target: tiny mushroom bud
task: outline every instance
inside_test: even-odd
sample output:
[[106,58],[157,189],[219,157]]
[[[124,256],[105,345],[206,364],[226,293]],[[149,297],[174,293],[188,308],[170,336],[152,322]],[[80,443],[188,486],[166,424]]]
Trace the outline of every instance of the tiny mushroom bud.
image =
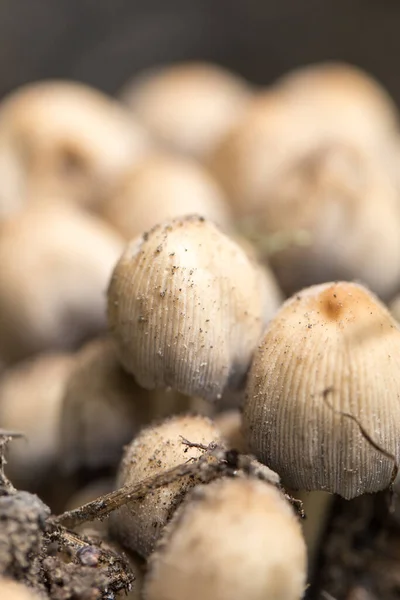
[[149,146],[147,135],[124,108],[101,92],[79,83],[64,81],[45,81],[27,85],[14,92],[0,104],[0,216],[19,210],[27,202],[45,195],[61,194],[67,198],[89,207],[95,207],[128,168],[146,152]]
[[16,486],[35,490],[44,480],[55,466],[59,439],[58,433],[63,393],[73,362],[71,355],[61,354],[44,354],[19,364],[1,375],[0,382],[0,429],[20,433],[24,436],[13,441],[8,450],[6,471]]
[[13,580],[4,578],[0,578],[0,598],[3,600],[42,600],[43,596],[39,595],[31,588],[24,585]]
[[181,392],[213,400],[218,399],[227,386],[234,388],[240,385],[247,371],[252,354],[261,336],[267,314],[271,315],[277,308],[275,292],[271,294],[259,266],[252,262],[243,250],[210,222],[198,217],[171,221],[156,227],[130,244],[115,267],[108,292],[108,321],[117,343],[120,358],[125,368],[133,373],[139,384],[148,389],[169,386]]
[[112,197],[104,203],[102,216],[126,238],[130,240],[148,230],[157,224],[166,220],[191,214],[199,214],[211,220],[226,230],[231,227],[229,208],[223,193],[218,185],[202,166],[188,158],[175,156],[158,154],[146,158],[133,168],[130,174]]
[[284,484],[293,489],[308,490],[323,490],[338,494],[347,499],[366,493],[372,493],[387,488],[393,480],[400,457],[399,437],[400,433],[400,329],[383,304],[363,286],[345,282],[323,284],[305,289],[288,300],[269,324],[252,364],[247,384],[243,418],[244,435],[251,451],[263,462],[279,473]]
[[74,366],[66,383],[63,399],[60,429],[60,465],[67,473],[82,468],[93,470],[116,467],[121,457],[124,445],[128,443],[141,427],[156,418],[164,417],[180,410],[187,410],[190,405],[189,399],[172,391],[163,390],[150,392],[139,387],[134,378],[122,368],[118,359],[114,341],[107,337],[91,341],[82,348],[76,356]]
[[204,63],[187,62],[142,73],[126,86],[120,97],[130,106],[134,114],[150,131],[154,136],[166,146],[184,153],[201,157],[211,150],[216,143],[241,115],[251,96],[249,85],[243,79],[216,65]]
[[213,418],[215,424],[220,433],[222,439],[224,443],[228,448],[236,450],[244,454],[248,454],[248,448],[244,439],[242,428],[242,416],[240,410],[236,409],[230,409],[216,414]]
[[[132,484],[161,473],[195,458],[199,458],[204,451],[196,447],[189,447],[184,443],[183,438],[190,442],[206,445],[219,440],[219,431],[207,417],[184,415],[174,417],[159,424],[144,429],[125,450],[125,454],[120,466],[117,483],[119,486]],[[134,500],[112,513],[110,517],[111,532],[126,547],[146,557],[153,551],[156,542],[165,526],[189,489],[198,482],[194,477],[184,476],[169,484],[152,492],[141,500]]]
[[50,349],[67,349],[76,347],[85,339],[105,329],[106,324],[104,292],[113,267],[121,252],[123,244],[119,236],[104,223],[67,204],[54,204],[46,203],[27,208],[23,213],[3,221],[0,226],[0,347],[0,356],[6,363],[19,360],[31,354]]
[[306,584],[306,548],[302,537],[300,524],[291,507],[280,492],[274,487],[255,479],[240,478],[221,480],[195,488],[176,513],[149,562],[149,569],[144,586],[145,600],[245,600],[300,600],[303,596]]

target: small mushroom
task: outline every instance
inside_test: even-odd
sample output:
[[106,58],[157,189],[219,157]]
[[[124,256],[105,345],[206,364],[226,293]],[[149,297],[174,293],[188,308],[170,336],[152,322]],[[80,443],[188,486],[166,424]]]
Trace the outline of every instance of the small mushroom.
[[201,165],[185,157],[158,154],[146,158],[133,168],[113,197],[103,204],[102,216],[128,240],[147,231],[158,223],[177,217],[181,217],[190,214],[199,214],[211,220],[226,230],[231,228],[229,208],[223,193],[219,186]]
[[0,352],[0,357],[6,364],[36,353],[52,349],[68,349],[76,347],[85,339],[105,329],[106,324],[104,295],[112,269],[122,250],[123,243],[117,234],[102,222],[69,205],[60,203],[54,204],[46,203],[29,207],[22,213],[2,222],[0,226]]
[[383,304],[363,286],[346,282],[338,282],[309,287],[287,300],[268,326],[252,364],[248,380],[243,417],[244,436],[251,450],[259,460],[278,472],[284,484],[293,489],[326,491],[338,494],[347,499],[385,489],[392,483],[400,456],[399,436],[400,432],[400,329]]
[[0,217],[21,209],[28,202],[45,195],[53,196],[58,194],[88,207],[96,207],[109,189],[116,183],[125,171],[149,149],[148,137],[142,128],[124,108],[101,92],[79,83],[70,81],[44,81],[26,85],[12,93],[0,104]]
[[224,443],[228,448],[237,450],[241,453],[246,454],[248,453],[248,448],[245,442],[242,429],[242,416],[240,410],[236,409],[228,409],[216,414],[213,418],[215,425],[219,431],[222,439]]
[[76,356],[73,368],[65,386],[60,424],[60,452],[59,461],[63,471],[72,472],[80,469],[103,470],[116,467],[122,455],[124,445],[128,443],[144,424],[148,424],[151,420],[168,416],[172,413],[190,409],[190,399],[171,391],[150,392],[139,387],[134,378],[122,368],[118,359],[114,341],[107,337],[91,341],[82,348]]
[[151,70],[140,74],[127,84],[121,93],[121,99],[131,108],[134,115],[165,146],[183,153],[201,157],[208,153],[241,115],[251,96],[250,87],[242,78],[217,65],[207,63],[187,62]]
[[114,269],[108,292],[108,321],[115,339],[123,366],[134,375],[140,385],[148,389],[170,387],[182,393],[214,400],[219,398],[226,387],[235,388],[239,387],[247,371],[252,354],[261,336],[265,322],[275,311],[279,303],[275,295],[276,289],[271,290],[259,266],[252,262],[243,250],[210,222],[198,217],[189,217],[171,221],[155,227],[141,238],[131,242]]
[[306,586],[306,550],[299,522],[289,504],[277,489],[260,481],[242,478],[234,479],[226,478],[204,486],[197,486],[177,511],[149,562],[149,569],[144,585],[146,600],[202,600],[206,598],[216,600],[301,600]]
[[0,428],[6,430],[23,434],[24,437],[15,439],[8,449],[7,463],[7,472],[15,485],[25,489],[37,489],[55,466],[58,446],[58,431],[63,391],[73,363],[72,355],[55,353],[41,355],[19,364],[3,373],[0,379]]
[[3,600],[41,600],[42,596],[38,595],[33,589],[24,585],[13,580],[0,577],[0,597]]
[[[120,466],[117,482],[118,487],[140,481],[163,472],[202,455],[203,451],[195,447],[190,447],[183,443],[183,437],[190,442],[207,445],[219,440],[219,433],[211,420],[202,416],[181,415],[173,417],[157,425],[150,426],[143,430],[125,450],[125,454]],[[112,513],[110,517],[111,533],[126,547],[146,557],[153,551],[156,542],[165,526],[189,489],[198,482],[195,477],[186,476],[178,479],[170,484],[156,490],[141,500],[132,501]]]
[[[400,254],[400,209],[397,192],[390,177],[380,164],[355,146],[337,143],[318,147],[304,154],[302,158],[292,163],[271,181],[269,189],[265,191],[262,204],[247,222],[247,234],[256,244],[268,259],[282,288],[289,295],[305,286],[337,279],[351,280],[356,279],[364,283],[382,298],[390,298],[400,285],[400,263],[397,258]],[[271,252],[265,244],[265,239],[280,236],[289,242]],[[300,237],[296,243],[296,233],[302,233],[303,243]]]

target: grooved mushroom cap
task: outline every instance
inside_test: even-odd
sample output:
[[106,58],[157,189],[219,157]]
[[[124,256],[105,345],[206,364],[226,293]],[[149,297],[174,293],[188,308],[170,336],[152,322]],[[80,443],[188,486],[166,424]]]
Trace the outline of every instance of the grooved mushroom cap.
[[243,418],[244,435],[250,449],[259,460],[278,472],[284,484],[293,489],[323,490],[339,494],[347,499],[388,488],[395,471],[394,461],[372,446],[363,432],[377,445],[400,460],[400,329],[385,307],[366,288],[352,283],[338,282],[309,287],[289,299],[270,323],[254,357],[248,380]]
[[123,245],[119,236],[105,224],[70,205],[58,204],[45,204],[32,206],[21,213],[2,222],[0,228],[0,357],[6,362],[16,361],[34,353],[51,349],[63,349],[75,347],[88,337],[105,329],[105,292],[112,269],[120,255]]
[[199,214],[216,223],[224,229],[229,229],[231,225],[229,210],[224,194],[217,184],[204,168],[190,158],[158,154],[145,159],[131,171],[113,197],[103,204],[103,217],[110,223],[127,239],[131,239],[166,220],[190,214]]
[[172,149],[199,157],[204,156],[235,122],[242,113],[250,97],[250,90],[246,81],[219,66],[205,63],[187,62],[145,72],[132,80],[124,89],[120,98],[130,106],[134,114],[150,131],[160,141]]
[[94,208],[128,168],[149,150],[148,136],[142,128],[126,110],[116,102],[99,91],[78,83],[66,81],[44,81],[25,86],[12,93],[0,104],[0,216],[6,215],[23,207],[25,203],[45,195],[61,194],[66,198]]
[[42,597],[36,594],[34,590],[22,584],[10,579],[0,578],[0,597],[3,600],[41,600]]
[[[191,442],[207,445],[219,439],[219,433],[212,421],[205,417],[199,416],[186,415],[173,417],[157,425],[148,427],[142,431],[125,450],[125,454],[118,473],[117,486],[138,482],[164,472],[169,469],[184,463],[193,458],[199,458],[204,452],[200,449],[186,446],[182,441],[182,437]],[[156,542],[165,526],[189,489],[198,482],[195,478],[186,476],[178,479],[172,483],[156,490],[142,499],[133,501],[113,512],[110,517],[111,532],[126,547],[146,557],[153,551]]]
[[204,486],[198,486],[187,498],[167,527],[158,547],[150,559],[149,569],[144,588],[146,600],[212,600],[300,600],[303,596],[306,583],[306,550],[299,522],[290,506],[277,489],[258,480],[244,479],[223,479]]
[[272,254],[269,259],[280,284],[287,294],[291,294],[305,286],[337,279],[360,280],[382,297],[389,298],[398,287],[400,280],[400,210],[397,191],[386,171],[367,154],[351,144],[333,143],[318,147],[303,154],[302,158],[293,162],[271,181],[269,190],[265,193],[262,206],[256,211],[248,225],[249,237],[257,239],[260,249],[267,235],[285,235],[289,237],[295,232],[302,231],[307,234],[306,244],[289,243],[285,248]]
[[225,388],[238,386],[247,370],[252,353],[261,336],[267,311],[274,312],[277,308],[275,295],[268,290],[259,266],[252,263],[244,251],[211,223],[199,217],[189,217],[162,224],[131,243],[115,267],[108,292],[108,315],[109,325],[116,340],[121,360],[126,369],[133,373],[139,384],[146,388],[171,387],[180,392],[213,400],[219,398]]
[[63,392],[73,364],[72,355],[62,354],[44,354],[19,364],[3,373],[0,379],[0,429],[22,433],[25,437],[15,439],[8,449],[6,470],[15,485],[24,488],[31,488],[44,478],[55,464],[59,440],[58,434]]

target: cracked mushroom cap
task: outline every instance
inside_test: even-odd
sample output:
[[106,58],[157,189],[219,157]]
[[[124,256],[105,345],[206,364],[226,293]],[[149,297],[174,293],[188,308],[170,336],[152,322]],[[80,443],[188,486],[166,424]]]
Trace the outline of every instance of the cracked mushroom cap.
[[102,216],[128,240],[147,231],[157,224],[167,220],[191,214],[199,214],[211,220],[226,230],[231,228],[231,218],[229,208],[224,194],[215,181],[201,165],[186,157],[159,154],[150,156],[139,163],[125,179],[123,184],[103,206]]
[[240,77],[217,65],[205,63],[187,62],[147,71],[132,80],[123,90],[121,98],[131,109],[136,118],[162,143],[168,148],[187,154],[199,157],[206,155],[241,115],[251,96],[249,85]]
[[[267,236],[286,236],[290,242],[284,248],[273,253],[268,258],[280,284],[288,295],[306,286],[330,280],[358,280],[365,284],[381,297],[388,298],[397,290],[400,282],[400,210],[397,191],[383,166],[353,144],[333,143],[318,147],[303,154],[302,158],[293,162],[279,175],[272,180],[269,190],[265,193],[263,204],[248,223],[248,235],[255,240],[262,254],[262,246]],[[295,241],[296,232],[302,232],[306,242],[301,245]]]
[[133,374],[140,385],[148,389],[171,387],[179,392],[212,400],[219,399],[225,388],[238,388],[247,372],[252,354],[261,336],[267,315],[277,310],[276,287],[271,291],[259,266],[250,260],[244,250],[219,230],[214,224],[199,217],[189,217],[171,221],[158,226],[130,244],[115,267],[108,291],[108,322],[117,344],[120,359],[125,368]]
[[23,488],[35,486],[47,476],[51,468],[55,466],[59,440],[58,433],[61,411],[63,392],[73,364],[72,355],[56,353],[41,355],[19,364],[3,373],[0,379],[0,429],[21,433],[24,437],[15,439],[9,447],[7,455],[7,472],[15,485]]
[[322,490],[338,494],[347,499],[385,489],[392,482],[400,456],[399,438],[400,434],[400,329],[383,304],[363,286],[346,282],[337,282],[313,286],[304,290],[287,300],[268,327],[253,360],[247,384],[243,418],[244,436],[251,450],[259,460],[278,472],[284,484],[293,489],[308,490]]
[[149,146],[148,137],[130,114],[115,101],[98,91],[82,84],[70,81],[45,81],[26,85],[11,94],[0,104],[0,216],[6,215],[22,208],[25,203],[45,195],[60,194],[64,197],[89,207],[95,207],[109,188],[113,186],[127,169],[147,151]]
[[[162,473],[191,459],[202,456],[203,450],[185,445],[182,438],[194,443],[208,445],[219,440],[219,432],[211,420],[202,416],[185,415],[173,417],[160,423],[146,428],[126,447],[124,456],[120,466],[116,486],[129,485]],[[110,517],[111,533],[126,547],[146,557],[153,551],[156,542],[165,526],[189,489],[198,482],[195,477],[183,476],[147,495],[141,500],[132,501],[112,513]]]
[[203,600],[207,598],[214,600],[300,600],[303,596],[306,584],[306,550],[299,521],[288,502],[276,488],[260,481],[245,478],[231,479],[225,478],[209,484],[196,487],[177,511],[149,562],[149,568],[144,587],[146,600]]
[[3,221],[0,226],[0,347],[0,356],[6,363],[16,361],[34,353],[54,349],[68,349],[76,347],[85,339],[105,329],[105,292],[110,275],[123,247],[123,243],[118,234],[101,221],[84,213],[71,205],[45,203],[29,207],[21,213]]
[[39,596],[33,589],[26,586],[22,584],[10,579],[0,578],[0,597],[4,600],[41,600],[42,596]]

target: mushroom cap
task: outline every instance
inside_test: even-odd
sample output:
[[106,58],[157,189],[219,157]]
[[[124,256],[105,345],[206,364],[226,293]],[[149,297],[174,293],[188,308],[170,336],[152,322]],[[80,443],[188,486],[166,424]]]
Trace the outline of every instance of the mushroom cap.
[[147,600],[202,600],[206,598],[218,600],[299,600],[303,597],[306,581],[306,550],[299,522],[290,506],[279,491],[274,487],[257,480],[237,478],[220,480],[205,486],[198,486],[186,499],[167,528],[156,551],[150,559],[149,569],[144,588]]
[[75,347],[88,337],[104,330],[106,324],[105,309],[105,292],[112,269],[122,250],[123,243],[119,236],[104,223],[69,205],[44,203],[30,207],[20,214],[6,220],[0,225],[0,356],[6,362],[15,361],[31,354],[50,349],[63,349]]
[[40,600],[41,596],[37,595],[34,590],[24,585],[13,580],[4,578],[0,578],[0,597],[4,600]]
[[264,197],[274,179],[278,176],[293,162],[301,158],[303,154],[320,146],[335,143],[350,144],[369,154],[386,169],[393,179],[393,139],[397,123],[397,112],[393,102],[382,88],[359,70],[349,66],[333,65],[320,65],[301,70],[288,75],[273,86],[255,96],[242,117],[222,139],[207,159],[211,171],[224,188],[235,212],[241,218],[263,206]]
[[[305,286],[335,279],[360,280],[381,296],[388,299],[398,287],[400,282],[400,264],[397,258],[400,254],[400,208],[397,191],[388,174],[379,163],[355,146],[345,143],[332,143],[314,148],[292,163],[271,181],[270,187],[264,195],[263,203],[248,222],[248,234],[262,245],[266,236],[277,235],[292,237],[294,241],[268,257],[280,284],[288,295]],[[306,233],[308,237],[307,244],[299,245],[295,239],[296,232]]]
[[241,115],[251,96],[249,85],[240,77],[219,66],[203,62],[184,62],[147,71],[134,78],[121,93],[121,99],[131,108],[133,113],[149,130],[154,136],[166,146],[183,153],[199,157],[205,156]]
[[17,365],[3,373],[0,379],[0,429],[24,434],[23,438],[14,440],[7,451],[7,472],[14,484],[22,488],[36,486],[48,473],[55,464],[59,440],[58,432],[61,415],[61,407],[64,388],[73,364],[72,355],[56,353],[40,355]]
[[[117,480],[118,487],[135,483],[164,472],[169,469],[184,463],[193,458],[198,458],[204,453],[201,449],[187,446],[183,442],[182,437],[191,442],[207,445],[219,439],[219,433],[212,421],[203,416],[183,415],[173,417],[157,425],[147,427],[126,447],[124,457],[121,463]],[[141,500],[133,500],[112,513],[110,517],[111,532],[123,545],[145,557],[153,551],[156,542],[165,526],[189,489],[198,482],[196,478],[185,476],[147,495]]]
[[120,359],[127,370],[133,373],[139,384],[146,388],[169,387],[190,395],[196,395],[211,400],[219,398],[225,388],[238,386],[247,371],[252,353],[262,333],[266,311],[266,287],[258,265],[253,264],[242,248],[216,228],[214,224],[199,217],[189,217],[164,223],[130,244],[115,267],[108,290],[108,322],[118,346]]
[[95,206],[110,187],[114,185],[126,170],[148,150],[150,144],[147,135],[142,128],[124,108],[101,92],[76,82],[55,80],[28,84],[9,95],[0,105],[0,216],[19,210],[26,202],[41,196],[60,193],[65,197],[88,206]]
[[253,360],[247,384],[243,416],[244,438],[257,458],[279,473],[284,484],[293,489],[323,490],[339,494],[347,499],[388,488],[396,468],[394,461],[387,453],[400,460],[400,329],[383,304],[363,286],[346,282],[336,282],[309,287],[287,300],[268,327]]
[[113,196],[103,206],[102,216],[122,234],[125,238],[129,240],[147,231],[157,224],[167,220],[191,214],[199,214],[216,223],[224,229],[229,229],[231,225],[229,207],[222,191],[218,185],[203,167],[187,157],[157,154],[144,159],[133,169]]

